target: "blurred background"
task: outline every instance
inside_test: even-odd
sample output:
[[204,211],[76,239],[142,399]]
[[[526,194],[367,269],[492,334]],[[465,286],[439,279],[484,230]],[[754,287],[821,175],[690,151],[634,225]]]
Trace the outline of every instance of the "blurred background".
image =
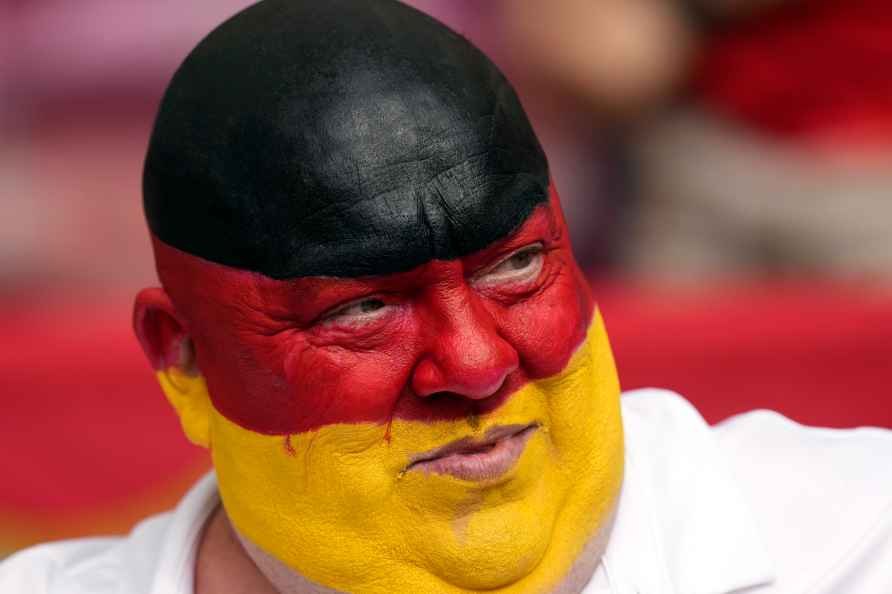
[[[800,422],[827,426],[892,425],[892,4],[884,0],[420,0],[412,2],[470,38],[496,61],[515,84],[546,149],[569,221],[578,259],[588,272],[612,337],[623,387],[660,386],[677,390],[694,402],[712,423],[747,409],[773,408]],[[204,452],[186,443],[129,328],[130,304],[137,289],[157,283],[139,197],[142,162],[154,112],[167,81],[188,50],[220,21],[250,3],[243,0],[0,0],[0,373],[0,469],[0,555],[37,541],[127,530],[140,516],[170,507],[210,464]]]

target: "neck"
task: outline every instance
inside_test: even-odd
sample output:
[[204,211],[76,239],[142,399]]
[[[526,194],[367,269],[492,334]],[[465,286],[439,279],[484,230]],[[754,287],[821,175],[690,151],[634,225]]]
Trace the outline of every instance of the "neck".
[[[292,570],[239,534],[230,523],[223,509],[220,505],[209,518],[202,535],[197,556],[195,574],[195,594],[241,594],[247,592],[254,594],[338,594],[338,591],[314,583]],[[613,523],[613,514],[603,528],[589,540],[569,571],[553,590],[551,594],[579,594],[589,582],[605,551]]]

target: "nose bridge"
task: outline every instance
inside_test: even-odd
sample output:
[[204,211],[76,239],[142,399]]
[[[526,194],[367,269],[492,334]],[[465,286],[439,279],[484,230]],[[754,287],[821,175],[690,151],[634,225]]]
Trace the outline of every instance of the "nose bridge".
[[477,399],[488,397],[500,388],[508,374],[518,367],[517,351],[500,335],[497,323],[481,300],[467,284],[463,282],[456,286],[433,289],[426,299],[430,318],[426,352],[416,371],[413,381],[416,394],[424,396],[439,392],[450,392]]

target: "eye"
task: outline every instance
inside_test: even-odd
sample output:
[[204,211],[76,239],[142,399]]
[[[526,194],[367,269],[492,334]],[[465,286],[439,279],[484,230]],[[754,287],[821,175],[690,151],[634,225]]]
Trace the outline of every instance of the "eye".
[[363,299],[351,302],[337,308],[322,317],[321,322],[352,326],[361,325],[374,321],[386,314],[389,308],[387,303],[378,298],[363,298]]
[[513,285],[531,282],[537,279],[541,271],[544,259],[543,246],[537,243],[517,250],[495,264],[476,275],[473,281],[475,285],[482,287],[490,287],[509,284]]

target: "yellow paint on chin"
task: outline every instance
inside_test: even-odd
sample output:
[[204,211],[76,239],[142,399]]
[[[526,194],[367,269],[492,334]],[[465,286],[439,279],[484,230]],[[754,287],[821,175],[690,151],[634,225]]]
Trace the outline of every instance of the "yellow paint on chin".
[[[207,430],[224,506],[233,524],[247,538],[313,582],[346,592],[391,593],[455,593],[485,590],[500,592],[547,592],[571,569],[574,559],[611,514],[622,480],[623,442],[618,379],[603,323],[597,314],[586,339],[560,375],[527,384],[498,409],[472,424],[464,420],[432,422],[394,420],[389,443],[385,438],[385,427],[375,423],[338,424],[290,437],[290,454],[282,436],[261,435],[236,425],[210,407],[209,424],[191,428],[181,409],[181,418],[189,435]],[[412,456],[466,436],[483,434],[494,425],[540,423],[515,466],[503,476],[487,482],[464,481],[451,476],[404,470]]]

